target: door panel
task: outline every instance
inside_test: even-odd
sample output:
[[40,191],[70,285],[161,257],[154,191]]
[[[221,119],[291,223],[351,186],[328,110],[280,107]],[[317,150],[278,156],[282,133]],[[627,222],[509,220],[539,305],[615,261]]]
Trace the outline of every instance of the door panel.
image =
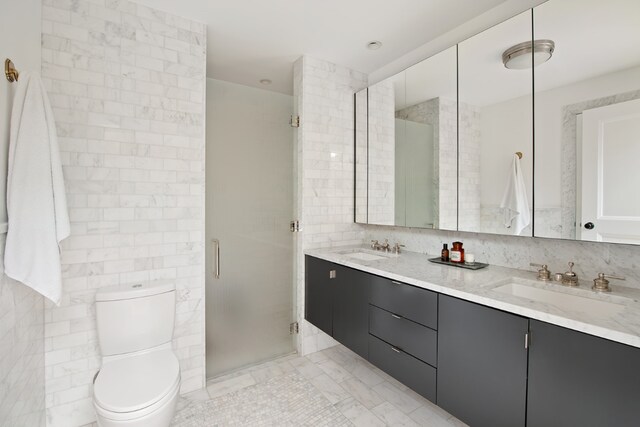
[[604,241],[608,242],[640,244],[640,198],[636,197],[640,180],[640,169],[636,166],[640,154],[640,100],[635,100],[584,111],[582,115],[582,161],[581,198],[582,202],[581,215],[581,240]]
[[524,338],[528,328],[528,319],[476,304],[439,294],[438,353],[438,405],[473,427],[513,427],[525,425],[525,415],[527,380],[527,352],[524,345]]
[[[292,233],[288,230],[293,210],[293,134],[288,122],[292,111],[292,97],[210,79],[207,84],[206,220],[207,263],[206,280],[207,377],[293,351],[289,325],[293,320]],[[220,250],[219,279],[214,278],[215,262],[213,239],[218,239]]]
[[640,419],[640,407],[637,403],[640,399],[640,349],[537,321],[531,320],[531,343],[529,361],[527,427],[566,427],[637,426]]
[[333,293],[332,289],[337,275],[336,266],[332,263],[312,257],[306,255],[305,260],[305,319],[329,335],[333,336],[333,322],[332,318],[333,306]]
[[364,358],[368,358],[368,307],[370,284],[368,274],[346,267],[338,267],[336,279],[333,288],[333,337],[341,343]]

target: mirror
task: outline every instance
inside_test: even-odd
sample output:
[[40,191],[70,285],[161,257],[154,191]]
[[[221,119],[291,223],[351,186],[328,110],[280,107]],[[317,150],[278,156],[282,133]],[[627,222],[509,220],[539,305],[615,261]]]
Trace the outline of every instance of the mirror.
[[367,159],[368,137],[367,125],[368,121],[367,102],[367,95],[368,89],[366,88],[355,94],[354,98],[355,108],[355,203],[355,223],[367,223],[367,177],[368,173],[367,169],[368,163]]
[[[456,230],[457,224],[457,197],[456,168],[457,158],[456,87],[456,48],[455,46],[368,88],[366,100],[360,91],[356,96],[356,222],[385,225]],[[364,149],[363,116],[367,117],[368,149]],[[363,157],[365,150],[367,154],[366,161]]]
[[[527,11],[458,44],[459,99],[458,218],[458,229],[462,231],[532,236],[531,209],[533,205],[533,141],[531,46],[531,11]],[[507,67],[503,62],[503,53],[519,45],[519,55],[512,55]]]
[[534,35],[536,39],[552,39],[557,48],[548,62],[535,68],[535,149],[536,162],[535,179],[536,205],[534,220],[535,236],[595,241],[640,244],[640,166],[640,18],[640,3],[636,0],[553,0],[534,8]]

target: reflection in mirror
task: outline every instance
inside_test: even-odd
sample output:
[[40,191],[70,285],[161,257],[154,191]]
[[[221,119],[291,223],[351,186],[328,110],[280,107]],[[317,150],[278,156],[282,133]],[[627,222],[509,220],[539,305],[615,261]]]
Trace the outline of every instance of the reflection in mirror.
[[[532,116],[531,23],[531,11],[527,11],[489,29],[463,42],[458,45],[459,85],[459,154],[458,177],[459,183],[458,226],[461,231],[531,236],[532,178],[533,151],[532,146],[533,120]],[[522,45],[515,49],[509,49],[517,45]],[[541,63],[536,69],[546,65]]]
[[453,230],[457,229],[457,186],[456,181],[457,147],[456,96],[457,92],[456,75],[456,47],[454,46],[415,65],[406,70],[406,96],[404,104],[396,104],[396,116],[397,130],[401,123],[405,130],[405,138],[396,138],[396,161],[397,169],[403,171],[402,176],[396,175],[396,196],[404,199],[404,203],[399,203],[396,208],[396,224],[412,227],[432,228]]
[[640,3],[636,0],[552,0],[534,8],[534,37],[555,40],[556,49],[551,60],[543,66],[535,68],[535,147],[536,153],[535,188],[536,193],[535,236],[611,242],[640,244],[640,198],[637,193],[640,183],[640,21]]
[[355,223],[367,223],[367,119],[367,93],[368,89],[363,89],[355,94],[354,103],[355,101]]
[[397,175],[395,159],[396,155],[395,142],[395,134],[401,130],[396,129],[395,118],[395,106],[405,101],[405,73],[402,72],[369,87],[368,93],[368,224],[394,225],[396,199],[395,188],[396,175]]
[[[368,93],[368,223],[426,228],[456,229],[457,190],[456,181],[457,133],[456,112],[456,48],[452,47],[392,77],[370,87]],[[357,175],[356,193],[360,194],[362,185]],[[360,155],[357,143],[356,156]],[[356,165],[363,161],[356,158]]]

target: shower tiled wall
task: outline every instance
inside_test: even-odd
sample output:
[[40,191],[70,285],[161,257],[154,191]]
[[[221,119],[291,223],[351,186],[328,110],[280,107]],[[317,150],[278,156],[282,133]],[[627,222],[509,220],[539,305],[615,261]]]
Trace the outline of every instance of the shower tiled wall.
[[296,239],[296,257],[295,261],[296,275],[297,316],[301,326],[297,344],[300,354],[307,354],[335,345],[333,339],[304,320],[304,249],[326,247],[348,244],[359,244],[362,240],[362,228],[354,223],[354,110],[353,93],[367,86],[367,75],[327,62],[306,56],[299,59],[294,65],[294,108],[301,117],[301,125],[298,129],[296,141],[297,149],[296,157],[297,185],[295,202],[297,214],[301,227]]
[[63,296],[60,308],[47,304],[45,311],[45,350],[47,425],[71,427],[93,422],[94,414],[91,403],[92,381],[100,363],[95,320],[95,294],[97,289],[114,284],[156,280],[174,281],[177,288],[177,313],[174,337],[174,349],[180,361],[183,393],[204,386],[204,168],[205,26],[127,1],[43,0],[42,73],[54,110],[60,143],[72,229],[72,236],[63,242]]

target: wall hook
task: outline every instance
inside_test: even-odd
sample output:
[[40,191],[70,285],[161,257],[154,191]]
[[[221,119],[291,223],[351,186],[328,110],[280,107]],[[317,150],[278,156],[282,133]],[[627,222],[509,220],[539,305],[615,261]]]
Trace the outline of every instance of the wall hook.
[[14,82],[18,81],[19,76],[19,72],[18,71],[15,67],[12,61],[8,58],[5,61],[5,73],[6,77],[9,82]]

